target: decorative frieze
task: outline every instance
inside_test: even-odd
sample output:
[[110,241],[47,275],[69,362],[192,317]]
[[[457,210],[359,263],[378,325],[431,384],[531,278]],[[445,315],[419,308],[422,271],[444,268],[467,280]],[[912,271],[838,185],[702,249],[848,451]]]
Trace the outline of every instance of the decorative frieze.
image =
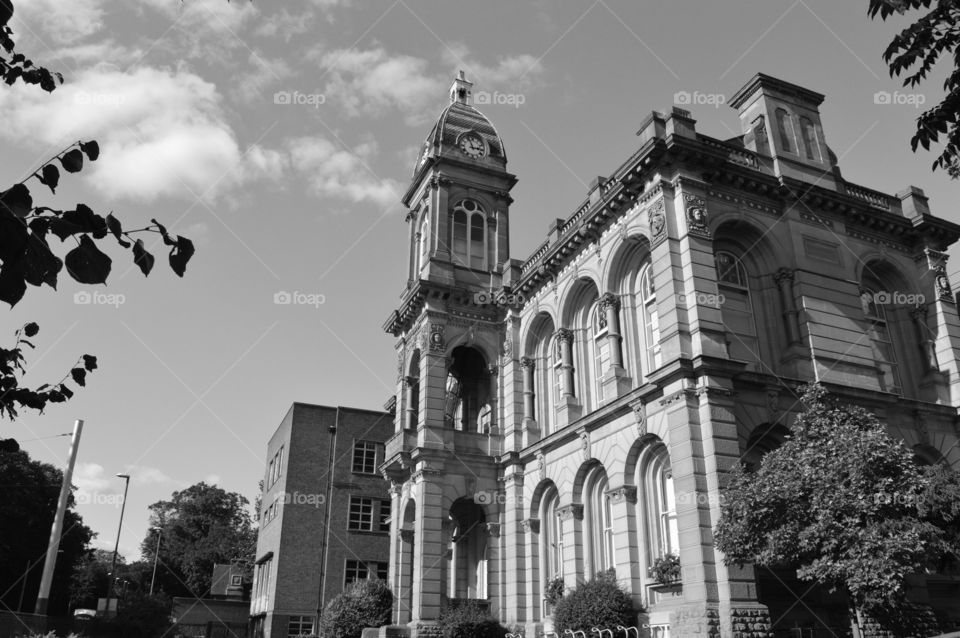
[[570,504],[557,509],[557,516],[561,521],[576,520],[583,520],[584,506],[581,504]]

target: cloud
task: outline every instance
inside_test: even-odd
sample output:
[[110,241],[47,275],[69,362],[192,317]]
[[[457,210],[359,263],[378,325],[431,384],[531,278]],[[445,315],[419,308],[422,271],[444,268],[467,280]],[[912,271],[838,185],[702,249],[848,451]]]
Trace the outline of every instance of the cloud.
[[13,24],[14,31],[20,33],[27,32],[33,34],[42,42],[49,42],[48,46],[74,43],[102,29],[103,25],[103,15],[102,0],[71,0],[67,2],[60,0],[17,0],[15,17],[21,21],[22,25]]
[[127,466],[126,473],[130,475],[133,482],[146,485],[170,486],[187,485],[182,481],[177,481],[169,476],[160,469],[148,466],[140,465]]
[[265,90],[270,86],[292,75],[292,71],[288,64],[282,59],[270,59],[251,51],[248,62],[249,66],[238,72],[232,93],[240,101],[247,104],[259,101],[269,102],[272,98],[272,92]]
[[394,179],[378,177],[369,167],[369,163],[378,151],[374,142],[363,143],[351,151],[344,150],[322,136],[293,139],[287,146],[292,164],[299,173],[307,177],[312,193],[321,197],[336,199],[356,204],[369,203],[384,208],[398,203],[403,191],[402,185]]
[[282,36],[285,42],[289,42],[292,37],[308,32],[312,25],[314,12],[308,10],[301,14],[292,14],[285,8],[280,12],[267,16],[253,31],[255,35],[267,38]]
[[473,59],[467,46],[461,43],[452,43],[443,52],[443,59],[447,64],[464,70],[469,80],[475,83],[475,89],[484,90],[511,88],[529,88],[533,86],[544,69],[542,63],[537,57],[527,54],[521,54],[498,57],[496,64],[487,65]]
[[202,481],[212,486],[218,485],[222,481],[221,476],[217,474],[208,474]]
[[108,489],[111,485],[111,481],[105,476],[105,471],[103,466],[96,463],[78,463],[74,471],[71,483],[77,487],[77,499],[81,501],[80,496],[89,496]]
[[0,92],[0,111],[4,112],[7,125],[0,132],[0,136],[29,146],[46,145],[62,147],[77,139],[97,139],[101,146],[101,158],[83,173],[96,188],[109,197],[149,201],[165,196],[213,198],[241,178],[257,177],[257,164],[246,164],[235,136],[222,111],[220,95],[213,84],[182,68],[174,70],[144,67],[128,71],[99,67],[81,72],[70,82],[51,94],[19,85]]
[[328,80],[324,90],[327,103],[332,103],[342,108],[347,115],[354,117],[365,115],[380,115],[393,111],[400,111],[409,125],[419,125],[435,116],[429,106],[439,104],[446,92],[446,85],[438,76],[430,73],[428,62],[424,59],[406,55],[390,55],[382,47],[368,50],[342,49],[313,55],[326,70]]

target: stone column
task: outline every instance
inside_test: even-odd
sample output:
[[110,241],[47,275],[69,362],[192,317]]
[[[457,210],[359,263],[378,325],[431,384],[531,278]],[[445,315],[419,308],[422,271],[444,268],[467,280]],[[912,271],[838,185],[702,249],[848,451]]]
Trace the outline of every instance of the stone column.
[[777,286],[780,298],[783,320],[789,346],[801,345],[802,341],[798,318],[798,312],[793,291],[794,277],[794,270],[786,268],[781,268],[774,275],[774,280]]
[[569,504],[558,509],[557,514],[561,522],[561,527],[563,538],[563,556],[564,578],[565,592],[576,587],[578,579],[585,576],[584,571],[583,522],[583,515],[584,509],[582,504]]
[[419,403],[417,394],[419,390],[418,377],[407,376],[403,379],[406,395],[405,404],[406,419],[404,425],[405,429],[416,429],[418,421],[418,416],[417,404]]
[[408,225],[408,240],[410,252],[408,258],[408,287],[411,286],[417,275],[415,266],[417,258],[418,244],[416,238],[418,234],[416,228],[416,214],[411,209],[406,216],[405,219]]
[[415,499],[416,499],[415,546],[413,572],[413,605],[411,622],[416,628],[422,625],[431,625],[435,623],[440,614],[443,577],[443,562],[446,558],[446,549],[443,544],[444,538],[442,522],[445,518],[443,507],[443,472],[431,469],[418,469],[413,475]]
[[535,363],[534,359],[527,357],[522,357],[520,361],[523,379],[523,400],[524,410],[523,412],[525,428],[529,428],[536,417],[535,410],[534,378],[535,370]]
[[561,368],[563,371],[564,384],[563,393],[565,397],[576,398],[575,385],[575,371],[573,363],[573,358],[572,347],[574,336],[571,330],[564,328],[559,328],[556,333],[561,349]]
[[395,614],[394,618],[397,625],[406,625],[412,618],[412,601],[413,573],[413,561],[415,550],[415,529],[406,529],[401,527],[398,532],[397,545],[396,543],[397,558],[394,590],[397,594],[395,600]]
[[925,291],[931,290],[933,298],[925,300],[931,313],[935,340],[936,358],[948,387],[943,390],[937,402],[952,405],[960,405],[960,320],[957,309],[956,300],[953,296],[946,272],[947,254],[928,247],[924,251],[921,259],[925,258],[926,272],[921,274],[921,281],[933,278],[933,286],[925,286]]
[[623,360],[621,343],[622,339],[620,331],[619,312],[621,306],[619,298],[614,293],[605,293],[600,300],[600,306],[605,314],[607,326],[607,337],[610,356],[610,364],[613,369],[623,369]]
[[528,568],[526,561],[525,543],[526,537],[523,531],[522,522],[524,514],[524,477],[521,465],[512,465],[505,469],[503,482],[504,488],[503,521],[505,533],[498,539],[502,548],[497,566],[501,568],[501,579],[498,585],[500,595],[498,600],[505,601],[499,613],[509,624],[522,623],[526,620],[524,602],[526,589],[523,575]]
[[614,540],[614,562],[618,581],[622,583],[631,583],[630,589],[634,594],[635,602],[643,602],[643,591],[641,586],[640,553],[637,543],[638,537],[636,509],[637,497],[637,487],[632,485],[624,485],[607,491],[606,495],[610,499]]
[[518,602],[521,608],[530,610],[530,614],[526,617],[527,635],[536,635],[537,628],[530,624],[542,619],[542,599],[543,593],[540,586],[542,563],[547,558],[540,555],[540,537],[541,523],[539,519],[529,518],[520,521],[520,529],[522,533],[518,540],[525,545],[527,562],[524,569],[518,567],[518,579],[524,586],[524,594]]

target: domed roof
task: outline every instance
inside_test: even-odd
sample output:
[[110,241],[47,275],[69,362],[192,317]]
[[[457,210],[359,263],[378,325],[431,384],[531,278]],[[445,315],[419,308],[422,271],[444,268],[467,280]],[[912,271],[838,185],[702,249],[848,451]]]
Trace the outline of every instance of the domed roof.
[[[414,172],[415,176],[428,158],[442,155],[457,148],[462,136],[471,133],[479,137],[485,143],[482,158],[472,158],[478,161],[487,158],[496,159],[501,166],[506,162],[505,150],[502,140],[490,120],[471,104],[471,91],[472,83],[466,80],[461,70],[450,89],[450,104],[443,110],[434,126],[424,142]],[[468,157],[461,153],[461,158]]]

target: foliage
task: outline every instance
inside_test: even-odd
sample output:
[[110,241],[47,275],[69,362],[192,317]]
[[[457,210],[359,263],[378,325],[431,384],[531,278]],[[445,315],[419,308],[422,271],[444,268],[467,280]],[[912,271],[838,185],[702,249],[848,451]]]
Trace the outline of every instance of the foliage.
[[549,581],[547,585],[544,597],[548,604],[554,605],[563,597],[565,584],[563,578],[558,576]]
[[[256,532],[247,509],[248,501],[241,495],[201,482],[174,493],[169,501],[159,501],[151,505],[150,526],[163,531],[158,558],[163,570],[158,569],[157,580],[162,590],[172,595],[206,596],[210,589],[214,564],[225,564],[240,561],[252,566],[256,544]],[[151,529],[141,545],[142,556],[152,560],[157,546],[157,530]]]
[[920,504],[931,482],[902,443],[891,438],[874,415],[859,407],[844,405],[830,399],[818,384],[803,388],[804,410],[791,425],[792,435],[781,447],[765,455],[757,473],[748,473],[741,465],[732,469],[721,506],[721,518],[714,533],[717,548],[725,553],[725,562],[739,564],[750,562],[769,568],[796,568],[798,577],[847,594],[855,608],[862,611],[883,607],[895,607],[903,600],[905,576],[920,569],[944,548],[945,533],[933,523],[934,512],[922,513]]
[[172,624],[170,619],[173,608],[172,599],[164,595],[150,595],[139,592],[135,592],[119,599],[116,617],[108,618],[96,617],[90,621],[90,631],[92,635],[108,638],[128,638],[132,636],[139,638],[160,638],[169,634]]
[[[25,451],[0,451],[0,485],[4,486],[0,509],[0,608],[17,610],[23,579],[26,571],[26,585],[23,601],[36,601],[46,552],[63,478],[63,472],[51,465],[32,460]],[[72,493],[68,500],[57,562],[52,585],[48,610],[51,615],[65,615],[68,607],[70,578],[77,563],[81,561],[94,534],[85,524],[74,508],[75,504]],[[32,612],[32,603],[27,603],[28,608]]]
[[650,569],[650,575],[656,582],[662,585],[667,585],[675,582],[679,580],[681,575],[681,565],[679,556],[672,554],[666,554],[655,559]]
[[360,580],[352,583],[339,595],[330,601],[322,613],[320,622],[321,634],[326,638],[359,638],[364,628],[377,627],[388,624],[393,603],[393,595],[387,583],[382,580]]
[[[147,232],[158,233],[164,244],[170,248],[168,260],[173,272],[182,277],[194,251],[193,243],[185,237],[171,235],[163,225],[152,218],[151,224],[141,229],[125,230],[120,220],[111,213],[104,216],[96,213],[87,205],[79,203],[73,209],[61,210],[36,204],[28,181],[34,179],[54,193],[60,182],[61,170],[71,174],[82,171],[85,161],[93,162],[99,158],[100,148],[95,140],[74,142],[48,160],[23,180],[0,192],[0,300],[14,306],[25,296],[28,286],[40,287],[45,284],[56,290],[60,271],[64,269],[77,282],[90,285],[105,284],[112,267],[112,260],[96,243],[111,235],[122,248],[131,251],[133,261],[145,276],[152,270],[155,258],[147,249],[143,240],[132,235]],[[16,345],[11,349],[0,349],[0,413],[12,419],[17,416],[17,405],[42,411],[47,404],[67,401],[74,393],[62,382],[45,385],[35,390],[21,387],[19,377],[25,372],[22,346],[35,347],[21,336],[32,337],[38,332],[37,323],[28,323],[16,336]],[[37,65],[16,50],[8,22],[14,11],[12,0],[0,0],[0,77],[8,86],[20,81],[52,92],[63,80],[62,76]],[[74,365],[69,374],[77,385],[84,386],[84,374],[96,368],[96,358],[83,354],[82,364]],[[50,243],[53,237],[76,244],[62,258],[55,253]]]
[[[72,608],[96,609],[98,599],[107,595],[110,570],[112,555],[112,551],[99,549],[88,551],[75,566],[71,579],[70,590],[70,604]],[[117,557],[122,561],[122,556]]]
[[441,613],[438,623],[445,638],[504,638],[508,630],[486,611],[473,601],[467,601],[456,605],[448,607]]
[[944,531],[944,535],[935,551],[930,552],[931,561],[927,567],[939,573],[960,573],[960,474],[944,463],[937,464],[923,468],[926,488],[919,502],[918,512],[923,519]]
[[934,169],[945,169],[954,180],[960,176],[960,85],[960,7],[955,0],[870,0],[868,12],[871,18],[879,16],[883,21],[895,13],[903,15],[912,10],[930,10],[895,36],[882,55],[892,77],[907,73],[903,81],[904,86],[914,87],[924,80],[941,57],[953,58],[951,68],[942,86],[947,95],[939,103],[918,116],[916,131],[910,142],[914,152],[920,144],[928,151],[932,143],[937,143],[941,134],[946,137],[943,151],[933,164]]
[[556,632],[560,635],[564,635],[566,630],[590,632],[593,627],[614,628],[618,625],[627,626],[636,626],[637,614],[643,611],[635,608],[630,594],[617,583],[615,575],[605,572],[593,579],[577,586],[557,603],[554,613],[554,623]]

